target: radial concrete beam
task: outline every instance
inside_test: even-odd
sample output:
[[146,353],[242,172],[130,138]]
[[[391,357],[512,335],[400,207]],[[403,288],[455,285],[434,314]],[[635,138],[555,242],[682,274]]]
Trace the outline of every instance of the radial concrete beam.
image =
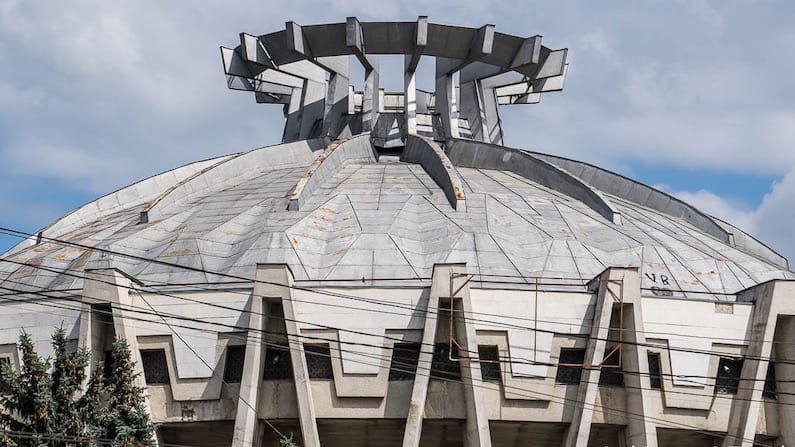
[[240,33],[240,46],[242,59],[247,62],[252,74],[256,75],[267,69],[273,69],[277,68],[260,40],[255,36],[245,33]]
[[299,211],[304,204],[322,184],[349,163],[376,163],[377,161],[370,142],[369,135],[363,134],[348,140],[339,140],[331,143],[316,159],[287,195],[288,200],[287,209],[293,211]]
[[451,206],[455,209],[461,211],[466,211],[466,202],[463,187],[463,183],[447,156],[438,144],[426,137],[414,135],[408,135],[406,145],[400,156],[400,161],[411,163],[420,164],[423,168],[444,192]]
[[717,224],[715,220],[692,206],[666,193],[607,170],[582,162],[546,154],[532,153],[534,157],[542,159],[563,169],[580,179],[587,180],[588,184],[597,189],[620,198],[682,219],[697,228],[725,242],[729,243],[729,233],[723,228]]
[[612,203],[598,191],[567,171],[539,158],[520,150],[468,140],[455,139],[447,143],[447,155],[455,166],[484,169],[507,170],[554,190],[574,198],[582,202],[611,222],[617,224],[621,224],[621,215]]
[[456,72],[460,71],[467,66],[476,62],[488,55],[492,53],[494,38],[494,25],[485,25],[477,30],[470,44],[468,55],[465,59],[459,61],[448,68],[448,74],[451,75]]

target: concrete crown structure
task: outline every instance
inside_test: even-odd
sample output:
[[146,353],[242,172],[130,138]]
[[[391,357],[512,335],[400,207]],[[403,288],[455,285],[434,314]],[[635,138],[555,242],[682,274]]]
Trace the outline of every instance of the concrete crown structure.
[[[196,162],[141,181],[88,203],[19,243],[0,258],[0,286],[15,297],[0,302],[0,357],[20,367],[15,341],[23,327],[46,355],[52,330],[62,324],[77,346],[89,347],[93,364],[103,359],[114,336],[126,338],[134,351],[159,443],[198,446],[273,446],[290,433],[301,446],[674,446],[795,445],[795,276],[782,256],[739,229],[661,191],[588,163],[504,146],[500,106],[538,103],[542,93],[562,90],[567,72],[566,52],[541,45],[541,36],[519,37],[497,32],[492,24],[477,28],[436,24],[421,16],[416,22],[346,22],[306,26],[287,21],[283,30],[257,36],[243,33],[238,47],[221,49],[224,72],[230,89],[254,92],[256,102],[283,105],[286,120],[281,144]],[[387,93],[379,87],[379,55],[404,55],[404,91]],[[422,57],[435,59],[435,92],[416,89],[416,71]],[[365,74],[361,92],[351,85],[349,63],[360,64]]]

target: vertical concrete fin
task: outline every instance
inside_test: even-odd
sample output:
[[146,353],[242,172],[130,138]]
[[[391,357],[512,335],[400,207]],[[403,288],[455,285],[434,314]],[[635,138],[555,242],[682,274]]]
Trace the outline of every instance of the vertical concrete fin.
[[[113,328],[117,338],[122,338],[126,340],[133,360],[135,364],[134,371],[134,385],[143,388],[147,386],[145,381],[140,351],[136,333],[134,315],[127,315],[131,312],[119,308],[122,306],[129,309],[133,304],[130,294],[131,288],[131,282],[130,277],[115,269],[99,269],[95,270],[86,270],[82,294],[83,302],[89,304],[110,304],[112,310]],[[144,394],[145,409],[151,418],[152,412],[148,394]]]
[[312,395],[303,344],[300,340],[296,319],[296,313],[292,299],[292,290],[279,285],[292,286],[293,276],[288,266],[283,264],[258,264],[256,277],[257,281],[255,294],[262,297],[281,300],[283,308],[285,325],[294,377],[299,419],[304,447],[319,447],[320,443]]
[[[599,284],[590,336],[585,354],[584,363],[588,365],[599,365],[603,360],[611,319],[614,297],[621,296],[621,283],[612,282],[621,278],[621,274],[613,269],[609,269],[596,279]],[[587,447],[589,440],[594,411],[594,407],[601,372],[599,368],[583,368],[572,418],[563,446],[568,447]]]
[[[461,275],[456,278],[451,276],[450,285],[458,292],[454,298],[455,322],[455,329],[458,341],[466,354],[461,356],[461,373],[464,384],[464,395],[467,406],[467,416],[465,444],[469,447],[491,447],[491,438],[482,383],[482,378],[479,360],[477,356],[478,346],[475,325],[471,320],[463,317],[465,315],[473,315],[473,311],[467,275]],[[470,361],[472,357],[475,361]],[[451,271],[451,275],[455,272]]]
[[258,287],[255,283],[254,291],[249,299],[248,329],[245,352],[243,374],[241,381],[232,442],[232,447],[254,447],[257,436],[258,423],[257,422],[260,384],[263,373],[264,351],[264,346],[262,334],[267,316],[266,309],[270,311],[269,306],[263,305],[263,297],[259,293]]
[[755,286],[742,292],[738,297],[738,301],[754,302],[750,341],[746,350],[737,393],[732,403],[729,419],[727,436],[723,439],[722,447],[740,446],[745,447],[753,447],[757,427],[767,371],[774,345],[774,337],[779,316],[795,316],[795,304],[792,300],[795,289],[795,281],[774,281]]
[[[432,350],[421,348],[411,396],[404,434],[402,447],[419,447],[421,434],[433,355]],[[422,335],[421,346],[430,346],[434,345],[437,329],[439,305],[439,300],[441,296],[449,295],[449,266],[435,265],[433,271],[431,288],[424,317],[425,321]]]
[[643,320],[642,303],[640,296],[640,278],[638,269],[633,268],[611,270],[615,273],[622,272],[621,281],[621,297],[624,304],[623,321],[623,334],[622,339],[628,342],[621,346],[621,365],[623,370],[630,371],[638,371],[638,374],[624,374],[627,411],[641,417],[627,418],[627,426],[625,432],[625,445],[633,446],[657,447],[656,425],[652,419],[651,390],[645,332]]
[[[422,341],[423,346],[435,345],[437,329],[440,298],[449,298],[455,292],[456,310],[460,313],[472,313],[472,309],[465,264],[438,264],[434,266]],[[482,381],[479,363],[470,361],[462,355],[461,367],[467,416],[465,442],[468,447],[491,447],[491,440],[482,387],[480,385]],[[433,353],[428,349],[421,349],[407,419],[403,442],[403,447],[419,447],[430,375]],[[457,319],[455,329],[464,352],[477,352],[476,327],[465,319]]]

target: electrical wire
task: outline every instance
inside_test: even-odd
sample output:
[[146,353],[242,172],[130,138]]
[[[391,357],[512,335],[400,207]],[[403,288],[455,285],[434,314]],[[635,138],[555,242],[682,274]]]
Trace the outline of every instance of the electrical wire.
[[[552,400],[564,403],[573,401],[578,404],[590,405],[592,409],[599,408],[609,411],[626,414],[629,417],[638,414],[629,412],[625,410],[618,410],[602,405],[590,404],[574,399],[556,396],[551,394],[510,386],[503,384],[504,388],[513,390],[527,392],[548,397]],[[702,430],[695,426],[690,426],[686,424],[677,424],[659,419],[660,422],[672,428],[680,428],[695,429],[708,435],[722,437]],[[335,350],[335,351],[352,353],[360,357],[367,357],[382,360],[387,359],[383,356],[375,355],[365,352],[340,349]],[[329,339],[296,334],[278,334],[281,335],[294,336],[298,338],[344,343],[333,339]],[[292,347],[262,341],[267,346],[271,346],[280,349],[293,349]],[[374,364],[350,359],[355,363],[360,363],[380,368],[386,368],[382,363]],[[442,376],[432,376],[432,378],[450,381],[455,381]],[[432,371],[432,368],[425,368],[418,365],[416,369],[422,369]],[[652,417],[640,415],[642,417],[653,420],[658,419]],[[346,343],[344,344],[363,345],[360,343]],[[534,397],[524,394],[523,397]],[[131,318],[128,316],[122,316],[122,318]],[[207,331],[217,334],[217,331]],[[483,385],[472,384],[478,386],[483,387]],[[325,356],[325,354],[315,354],[318,355]],[[144,320],[151,323],[151,320]]]
[[[636,342],[615,339],[594,337],[586,334],[553,331],[548,329],[532,328],[500,321],[494,321],[470,318],[468,320],[496,327],[508,327],[555,335],[589,339],[594,339],[603,341],[662,349],[722,357],[751,359],[756,360],[765,360],[767,358],[747,356],[738,356],[721,352],[648,343]],[[305,291],[315,293],[382,305],[389,307],[395,307],[413,312],[417,310],[424,310],[429,313],[435,313],[426,307],[405,305],[381,301],[373,299],[351,295],[346,295],[318,289],[309,289],[272,282],[257,280],[253,282]],[[22,262],[0,259],[0,261],[22,264],[27,266],[83,279],[85,277]],[[191,301],[187,298],[175,295],[170,295],[159,292],[153,292],[164,296]],[[204,271],[205,273],[224,276],[223,274],[185,266],[187,269]],[[331,303],[326,303],[310,301],[302,301],[317,305],[326,305]],[[219,307],[219,304],[197,301],[209,306]],[[795,364],[795,362],[787,360],[780,360],[781,363],[788,363]],[[343,306],[348,309],[358,309],[352,306]],[[567,324],[560,322],[549,322],[559,324]],[[495,314],[487,314],[495,316],[502,317]],[[398,315],[404,315],[401,313],[394,313]],[[161,262],[154,259],[153,262]],[[292,299],[296,302],[301,300]],[[114,285],[116,283],[107,283]],[[241,312],[250,312],[244,310]]]
[[568,334],[566,335],[570,335],[572,334]]

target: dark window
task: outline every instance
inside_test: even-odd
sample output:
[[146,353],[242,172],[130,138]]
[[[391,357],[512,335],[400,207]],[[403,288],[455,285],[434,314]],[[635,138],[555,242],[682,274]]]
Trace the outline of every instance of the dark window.
[[478,348],[482,380],[487,381],[494,381],[501,382],[501,376],[498,347],[495,345],[479,345]]
[[413,380],[416,372],[420,351],[420,343],[395,343],[392,352],[392,356],[388,379],[389,381]]
[[314,344],[305,344],[304,347],[306,358],[309,378],[316,379],[333,379],[333,373],[330,353],[330,349],[328,345]]
[[241,383],[244,366],[245,353],[246,347],[244,346],[228,346],[227,349],[224,373],[224,382],[229,383]]
[[[11,363],[10,358],[6,357],[0,357],[0,372],[7,368],[11,373]],[[0,392],[4,392],[8,390],[8,384],[3,380],[3,376],[0,374]]]
[[662,389],[661,372],[661,367],[660,354],[658,353],[648,352],[647,355],[648,360],[649,372],[650,387],[653,389]]
[[742,359],[727,358],[720,358],[715,384],[715,393],[736,394],[739,386],[739,382],[742,369],[743,361]]
[[103,368],[103,372],[102,372],[105,383],[109,383],[110,378],[112,377],[115,366],[113,359],[113,351],[109,350],[104,351]]
[[562,348],[560,352],[559,362],[556,375],[556,382],[563,384],[579,384],[581,379],[582,369],[582,364],[584,363],[585,351],[584,349],[578,349]]
[[613,352],[613,347],[606,349],[606,355],[610,356],[603,359],[602,366],[600,373],[599,384],[609,386],[617,386],[624,387],[624,377],[622,369],[619,365],[620,363],[620,354],[618,350],[614,351]]
[[263,380],[270,380],[293,379],[293,374],[290,352],[287,346],[268,345],[266,349],[265,358],[265,362]]
[[145,380],[147,384],[169,384],[169,375],[165,352],[162,348],[155,350],[141,350],[141,357]]
[[[447,380],[461,380],[460,365],[459,360],[450,360],[451,354],[449,343],[440,343],[435,345],[431,369],[431,378]],[[457,359],[459,355],[458,349],[454,344],[452,347],[452,358]]]
[[775,364],[772,360],[768,363],[768,367],[763,389],[763,397],[774,399],[778,398],[777,397],[777,391],[775,371]]

